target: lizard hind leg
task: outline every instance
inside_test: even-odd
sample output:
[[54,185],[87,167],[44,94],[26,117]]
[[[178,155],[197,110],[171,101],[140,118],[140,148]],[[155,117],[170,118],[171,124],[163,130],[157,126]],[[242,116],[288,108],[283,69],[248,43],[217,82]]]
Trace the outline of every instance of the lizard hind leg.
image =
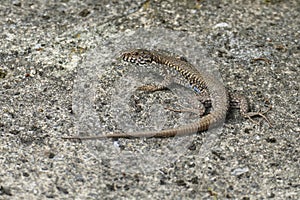
[[255,112],[251,111],[249,111],[249,107],[247,99],[244,96],[236,94],[229,94],[230,103],[230,107],[233,108],[239,109],[240,111],[240,113],[243,117],[248,119],[253,123],[257,124],[258,122],[252,119],[254,117],[261,117],[270,125],[268,126],[272,126],[271,122],[270,121],[266,116],[267,115],[264,115],[272,109],[271,105],[266,111],[262,111],[260,110]]
[[170,111],[182,113],[185,112],[193,113],[200,116],[204,116],[206,111],[206,107],[202,104],[199,104],[199,108],[197,109],[191,108],[187,108],[179,104],[177,105],[180,107],[182,107],[178,109],[169,107],[166,107],[164,108]]

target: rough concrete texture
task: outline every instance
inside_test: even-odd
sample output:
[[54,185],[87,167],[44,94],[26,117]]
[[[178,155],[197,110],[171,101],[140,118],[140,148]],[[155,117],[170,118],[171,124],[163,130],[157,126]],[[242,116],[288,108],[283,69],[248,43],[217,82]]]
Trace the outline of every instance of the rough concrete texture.
[[[300,4],[298,0],[290,1],[255,0],[248,3],[241,1],[219,1],[215,0],[199,1],[109,1],[78,1],[74,0],[48,1],[2,0],[0,6],[0,185],[0,199],[163,199],[300,199],[300,163],[299,159],[300,141],[300,103],[299,95],[300,71]],[[263,108],[266,102],[274,107],[267,115],[273,123],[272,127],[262,120],[258,125],[237,115],[230,115],[213,146],[209,148],[206,156],[198,156],[203,135],[190,136],[194,143],[177,159],[151,172],[118,170],[100,157],[96,157],[87,142],[65,141],[59,137],[77,134],[73,108],[73,87],[79,67],[90,51],[102,45],[103,41],[112,35],[134,30],[141,27],[148,29],[159,27],[179,31],[196,36],[198,42],[208,53],[208,57],[216,62],[225,86],[248,97],[253,110]],[[165,143],[164,139],[138,139],[129,141],[121,140],[122,148],[129,152],[150,146],[159,150]],[[107,141],[108,145],[116,147],[120,144]],[[110,153],[108,149],[103,148],[98,151]],[[168,98],[149,95],[149,98]]]

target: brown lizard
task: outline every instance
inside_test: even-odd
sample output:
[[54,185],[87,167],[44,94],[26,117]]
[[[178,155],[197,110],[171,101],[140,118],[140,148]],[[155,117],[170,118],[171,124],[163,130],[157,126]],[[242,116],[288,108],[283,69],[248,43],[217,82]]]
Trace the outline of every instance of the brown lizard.
[[[180,57],[169,56],[161,54],[155,51],[151,51],[142,49],[135,49],[122,54],[121,58],[125,61],[141,65],[152,63],[155,63],[167,66],[177,71],[185,79],[191,84],[192,88],[197,88],[197,91],[201,94],[208,94],[211,107],[210,112],[202,117],[199,121],[176,128],[172,128],[159,131],[136,132],[132,133],[117,133],[105,135],[87,136],[77,136],[61,137],[64,139],[70,139],[89,140],[113,138],[126,138],[149,137],[161,138],[187,135],[206,131],[210,128],[214,128],[223,122],[230,106],[239,108],[242,116],[253,121],[250,117],[257,116],[262,117],[270,124],[264,114],[269,111],[261,112],[248,112],[248,103],[244,97],[236,95],[229,95],[222,83],[207,74],[204,74],[198,71],[194,66],[187,62],[187,60]],[[149,91],[154,91],[163,89],[164,86],[145,85],[138,89]]]

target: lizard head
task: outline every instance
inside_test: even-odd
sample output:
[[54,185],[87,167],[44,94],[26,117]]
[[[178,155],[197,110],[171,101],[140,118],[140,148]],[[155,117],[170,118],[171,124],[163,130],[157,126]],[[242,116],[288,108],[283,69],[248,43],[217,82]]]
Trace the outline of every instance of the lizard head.
[[147,50],[141,49],[136,49],[131,51],[125,52],[123,53],[121,57],[123,60],[129,62],[134,63],[139,65],[143,65],[147,63],[151,63],[153,60],[153,56],[151,52]]

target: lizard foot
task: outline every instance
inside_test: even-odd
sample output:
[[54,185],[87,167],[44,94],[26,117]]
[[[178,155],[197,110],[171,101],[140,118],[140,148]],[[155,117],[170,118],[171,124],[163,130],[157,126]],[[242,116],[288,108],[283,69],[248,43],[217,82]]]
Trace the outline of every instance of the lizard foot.
[[268,109],[265,111],[260,111],[262,110],[255,112],[251,112],[245,113],[244,112],[243,117],[248,119],[253,123],[258,124],[258,122],[252,119],[252,117],[256,117],[257,116],[261,117],[268,123],[271,128],[272,126],[272,125],[270,121],[266,116],[265,114],[271,110],[272,108],[270,105],[269,109]]

